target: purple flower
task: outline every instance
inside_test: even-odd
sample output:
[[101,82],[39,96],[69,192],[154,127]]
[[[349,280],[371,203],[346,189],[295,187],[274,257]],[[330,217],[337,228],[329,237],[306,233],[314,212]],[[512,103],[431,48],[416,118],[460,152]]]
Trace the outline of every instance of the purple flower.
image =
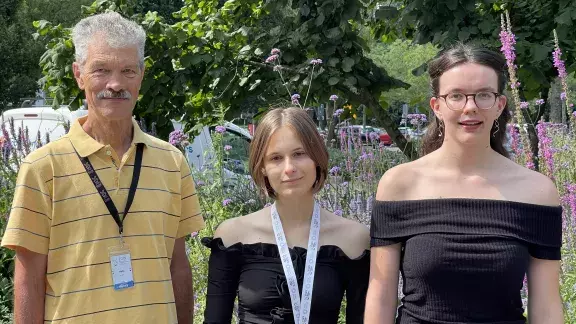
[[224,148],[225,151],[230,151],[232,148],[233,147],[229,145],[225,145]]
[[520,104],[520,108],[523,109],[527,109],[529,107],[529,103],[525,101],[522,101]]
[[183,141],[187,141],[189,137],[181,130],[179,129],[174,131],[169,134],[169,143],[175,146],[176,146],[180,145]]
[[276,55],[280,54],[281,50],[280,52],[280,49],[276,48],[273,48],[271,51],[271,55]]
[[507,31],[503,28],[500,34],[500,39],[502,44],[501,51],[504,55],[506,59],[508,66],[514,67],[514,62],[516,57],[514,45],[516,44],[515,35],[512,33]]
[[576,117],[576,112],[575,110],[572,114],[575,119]]
[[320,59],[312,59],[310,62],[310,64],[315,65],[319,65],[323,63],[324,62]]
[[198,182],[197,180],[196,186],[199,187],[204,186],[205,184],[205,182],[201,180],[199,180]]
[[541,105],[545,103],[545,100],[543,99],[537,99],[536,102],[537,105]]
[[291,96],[292,105],[293,104],[299,104],[300,95],[296,93]]
[[567,74],[564,61],[561,58],[562,52],[561,50],[557,45],[553,53],[553,58],[554,66],[557,68],[559,77],[563,79],[567,77]]
[[336,101],[338,98],[338,96],[334,94],[330,96],[329,100],[332,101]]
[[222,134],[226,132],[226,128],[223,126],[216,126],[215,129],[216,132]]
[[335,117],[339,117],[343,112],[344,114],[344,110],[342,109],[338,109],[334,112],[333,116]]
[[276,54],[270,56],[264,61],[267,63],[271,63],[278,59],[279,56]]
[[340,173],[340,167],[336,166],[332,167],[329,171],[330,174],[334,175],[338,173],[339,171]]
[[334,211],[334,214],[338,216],[342,217],[343,213],[344,212],[340,209],[338,209]]
[[191,238],[195,238],[198,234],[198,232],[192,232],[191,234]]
[[561,100],[566,100],[566,92],[562,92],[560,95]]
[[230,205],[228,204],[232,203],[232,199],[228,198],[227,198],[222,201],[222,205],[225,206]]
[[347,187],[348,186],[348,182],[344,182],[340,185],[343,187]]
[[280,65],[276,65],[273,67],[273,71],[277,72],[281,71],[283,67]]

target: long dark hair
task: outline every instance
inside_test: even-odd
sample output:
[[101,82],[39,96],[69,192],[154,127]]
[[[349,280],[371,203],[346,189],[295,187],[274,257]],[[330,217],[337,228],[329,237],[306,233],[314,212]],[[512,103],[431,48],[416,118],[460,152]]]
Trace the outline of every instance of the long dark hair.
[[[439,96],[439,81],[441,76],[447,71],[459,65],[467,63],[474,63],[486,66],[492,68],[496,73],[498,77],[498,92],[503,93],[507,82],[506,71],[506,59],[500,54],[490,50],[472,45],[462,44],[458,44],[453,47],[440,53],[436,58],[429,63],[428,70],[430,80],[430,84],[433,96]],[[506,135],[507,125],[511,118],[507,103],[498,119],[499,128],[498,132],[493,124],[490,134],[490,145],[493,150],[508,158],[509,154],[504,145],[507,139]],[[437,150],[442,144],[444,140],[444,132],[439,120],[436,116],[431,122],[423,139],[421,152],[423,156]]]

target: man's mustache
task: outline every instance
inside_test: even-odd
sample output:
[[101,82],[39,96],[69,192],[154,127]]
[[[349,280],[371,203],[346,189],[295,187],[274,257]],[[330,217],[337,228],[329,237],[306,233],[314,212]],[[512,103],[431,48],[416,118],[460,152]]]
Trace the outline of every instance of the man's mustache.
[[124,90],[118,91],[119,92],[108,90],[103,90],[97,94],[97,99],[131,99],[132,95],[128,91]]

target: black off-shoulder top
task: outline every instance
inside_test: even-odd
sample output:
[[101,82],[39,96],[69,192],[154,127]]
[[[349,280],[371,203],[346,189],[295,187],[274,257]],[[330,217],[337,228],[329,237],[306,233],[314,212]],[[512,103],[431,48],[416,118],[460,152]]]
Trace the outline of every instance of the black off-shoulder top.
[[[230,324],[235,300],[238,295],[238,316],[241,324],[275,324],[294,323],[289,291],[276,244],[262,243],[247,244],[237,243],[225,248],[221,238],[203,238],[202,243],[211,250],[209,265],[208,283],[204,324]],[[367,249],[362,255],[354,259],[349,258],[338,246],[324,245],[319,248],[315,272],[310,319],[310,323],[319,324],[337,324],[344,293],[346,297],[346,323],[363,323],[364,310],[369,274],[370,253]],[[301,294],[307,253],[306,248],[296,247],[290,251]]]
[[560,260],[562,239],[562,208],[501,200],[449,198],[441,199],[394,201],[376,201],[373,211],[371,229],[371,246],[375,247],[402,243],[401,270],[404,297],[398,311],[397,324],[426,324],[430,323],[455,324],[489,323],[498,324],[526,324],[521,297],[522,284],[531,257],[541,259]]

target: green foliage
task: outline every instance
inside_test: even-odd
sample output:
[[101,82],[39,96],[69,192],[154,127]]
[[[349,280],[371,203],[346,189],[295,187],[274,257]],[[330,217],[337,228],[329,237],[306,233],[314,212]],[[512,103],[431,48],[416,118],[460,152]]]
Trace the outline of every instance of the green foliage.
[[27,13],[24,6],[20,6],[18,1],[4,1],[0,6],[0,54],[0,102],[0,112],[5,109],[8,105],[14,105],[18,104],[20,98],[25,97],[33,96],[37,88],[36,80],[39,74],[39,69],[37,63],[37,58],[41,54],[42,48],[34,43],[30,35],[32,31],[32,26],[27,23]]
[[438,50],[436,47],[430,44],[418,45],[405,40],[397,40],[389,44],[381,43],[374,43],[371,47],[371,51],[368,55],[379,66],[389,72],[391,76],[410,84],[410,88],[406,89],[395,89],[383,93],[382,97],[390,103],[395,102],[406,103],[412,106],[418,106],[424,111],[428,110],[428,101],[430,93],[428,77],[422,74],[416,75],[411,72],[426,63],[437,54]]
[[[309,3],[303,0],[290,3],[255,0],[240,1],[230,0],[225,2],[213,0],[197,1],[187,0],[179,12],[174,14],[175,23],[171,25],[156,13],[132,14],[133,10],[126,1],[99,0],[84,13],[90,15],[108,10],[115,10],[139,22],[147,32],[146,72],[135,114],[156,122],[161,136],[165,137],[171,129],[170,119],[179,119],[183,116],[187,129],[198,130],[204,125],[213,125],[217,120],[214,107],[220,104],[230,107],[227,119],[236,116],[242,107],[254,112],[271,104],[289,100],[284,84],[277,77],[271,66],[262,63],[272,48],[280,48],[283,52],[282,61],[287,83],[294,92],[303,92],[311,85],[312,103],[324,102],[330,94],[337,93],[351,102],[360,103],[365,97],[378,98],[381,92],[405,84],[389,76],[364,55],[366,44],[358,35],[357,25],[362,25],[363,4],[359,1],[328,0],[321,3]],[[44,22],[36,23],[39,36],[43,37],[49,45],[41,61],[46,90],[56,97],[54,104],[66,103],[67,98],[76,97],[72,109],[78,105],[82,95],[74,84],[70,66],[73,60],[73,49],[67,29]],[[310,83],[310,58],[321,58],[325,63],[315,74],[315,82]],[[246,107],[247,102],[258,106]]]
[[388,7],[379,7],[374,2],[371,7],[376,13],[384,11],[388,15],[376,14],[370,24],[375,37],[387,41],[392,41],[398,38],[409,38],[420,44],[431,42],[444,48],[458,41],[478,43],[494,50],[499,50],[500,15],[509,10],[514,33],[517,37],[516,51],[517,55],[518,75],[522,83],[521,90],[524,97],[530,99],[543,97],[541,92],[547,92],[550,86],[550,82],[557,74],[553,66],[551,54],[553,50],[553,30],[557,29],[561,47],[566,54],[564,58],[569,72],[576,70],[576,49],[573,41],[576,37],[575,20],[576,2],[563,0],[518,0],[514,1],[490,0],[448,0],[439,2],[435,0],[394,0],[395,11]]

